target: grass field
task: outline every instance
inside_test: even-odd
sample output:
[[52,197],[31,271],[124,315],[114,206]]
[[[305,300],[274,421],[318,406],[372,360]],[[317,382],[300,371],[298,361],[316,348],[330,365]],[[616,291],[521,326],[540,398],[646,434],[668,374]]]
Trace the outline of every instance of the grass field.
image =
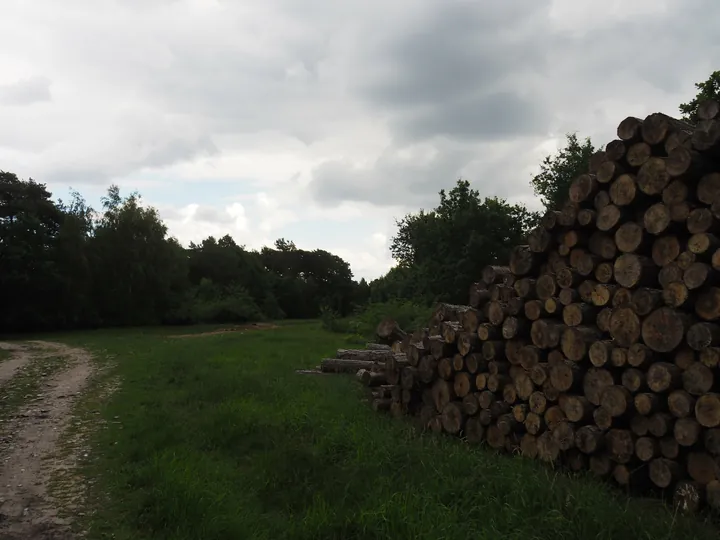
[[407,423],[376,414],[361,399],[364,394],[351,377],[296,375],[293,369],[310,367],[345,344],[342,337],[321,331],[318,324],[304,323],[268,330],[184,339],[168,339],[168,332],[188,333],[178,329],[100,331],[53,338],[94,349],[102,360],[108,357],[123,382],[111,399],[101,399],[100,392],[87,398],[83,415],[98,407],[107,424],[92,439],[94,458],[86,467],[92,479],[96,513],[89,518],[90,538],[190,540],[279,539],[523,539],[622,539],[717,538],[717,530],[700,522],[677,517],[657,501],[631,500],[587,477],[572,478],[525,459],[500,456],[446,437],[420,436]]

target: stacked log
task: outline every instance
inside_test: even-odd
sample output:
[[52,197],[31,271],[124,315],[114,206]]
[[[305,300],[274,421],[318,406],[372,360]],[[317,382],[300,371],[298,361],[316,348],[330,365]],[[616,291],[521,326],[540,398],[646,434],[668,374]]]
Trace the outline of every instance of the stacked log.
[[643,119],[628,117],[618,125],[617,138],[591,159],[589,170],[571,182],[567,202],[560,210],[548,212],[528,237],[526,245],[514,247],[508,266],[489,266],[482,271],[482,280],[472,285],[467,306],[440,304],[425,329],[401,337],[396,349],[406,352],[406,362],[387,359],[384,372],[389,380],[398,379],[382,390],[390,395],[389,411],[419,415],[424,428],[462,436],[470,443],[485,442],[489,447],[564,465],[573,470],[588,469],[625,487],[666,489],[682,511],[691,511],[706,503],[720,509],[720,376],[716,377],[720,363],[720,107],[713,101],[700,106],[700,124],[693,126],[656,112]]

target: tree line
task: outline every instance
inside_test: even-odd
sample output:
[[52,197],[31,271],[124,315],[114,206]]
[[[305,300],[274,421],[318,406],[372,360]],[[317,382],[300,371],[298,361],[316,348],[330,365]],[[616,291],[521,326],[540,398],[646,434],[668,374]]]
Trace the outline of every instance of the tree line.
[[343,315],[367,301],[370,289],[364,281],[356,282],[346,261],[326,251],[298,249],[292,242],[280,239],[270,248],[254,251],[239,245],[228,235],[218,239],[211,237],[186,248],[170,236],[157,211],[142,204],[139,194],[122,197],[117,186],[111,186],[102,200],[102,210],[95,212],[78,193],[73,192],[69,201],[53,201],[45,185],[31,180],[20,180],[14,173],[0,172],[0,293],[3,308],[0,314],[0,330],[5,332],[135,325],[211,323],[253,321],[265,318],[309,318],[318,316],[323,307]]
[[[354,280],[348,262],[324,250],[300,250],[290,241],[281,239],[257,252],[236,244],[231,236],[211,237],[186,248],[170,236],[157,211],[144,205],[136,192],[123,198],[117,186],[110,186],[98,212],[89,207],[80,194],[72,191],[70,201],[54,200],[45,185],[0,170],[0,293],[2,300],[0,331],[68,329],[108,326],[242,322],[262,319],[314,318],[325,312],[344,316],[370,302],[377,303],[400,299],[427,305],[437,301],[465,303],[470,285],[485,265],[506,262],[511,247],[520,243],[538,218],[538,214],[496,197],[483,197],[461,178],[450,191],[439,191],[439,204],[433,210],[407,214],[397,222],[397,231],[390,248],[397,265],[372,283]],[[571,180],[586,169],[595,149],[590,139],[580,140],[575,133],[567,135],[566,146],[555,155],[546,157],[530,184],[546,209],[556,209],[565,197]],[[679,107],[684,119],[693,122],[700,99],[720,96],[720,70],[698,85],[698,96]]]

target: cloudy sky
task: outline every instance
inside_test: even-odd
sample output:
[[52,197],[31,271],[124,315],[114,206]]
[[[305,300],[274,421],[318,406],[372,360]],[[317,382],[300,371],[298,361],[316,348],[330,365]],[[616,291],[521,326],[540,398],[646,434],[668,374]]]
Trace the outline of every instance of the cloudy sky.
[[66,197],[71,186],[95,205],[109,184],[118,183],[125,194],[137,190],[160,211],[172,234],[185,243],[228,233],[247,247],[262,247],[282,236],[307,249],[324,248],[349,260],[356,277],[376,278],[392,265],[388,249],[396,217],[437,204],[437,192],[463,176],[486,196],[498,195],[537,207],[528,181],[543,157],[556,149],[570,130],[599,144],[611,140],[620,119],[660,111],[676,115],[677,105],[696,94],[693,85],[720,67],[720,3],[716,0],[487,0],[473,2],[446,0],[114,0],[3,0],[0,21],[0,168],[47,183],[55,197]]

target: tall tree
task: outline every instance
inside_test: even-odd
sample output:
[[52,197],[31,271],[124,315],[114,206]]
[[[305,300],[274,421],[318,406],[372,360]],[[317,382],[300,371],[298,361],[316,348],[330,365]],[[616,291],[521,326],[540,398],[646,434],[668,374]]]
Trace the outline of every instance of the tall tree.
[[511,205],[502,199],[494,198],[481,199],[478,191],[471,188],[468,181],[460,180],[449,192],[440,191],[440,203],[433,211],[406,215],[398,224],[398,232],[392,240],[391,251],[399,266],[408,270],[404,272],[396,271],[391,278],[396,279],[403,274],[410,284],[416,295],[429,301],[444,300],[455,302],[465,302],[469,285],[478,279],[479,272],[485,265],[505,261],[512,246],[521,243],[526,233],[536,216],[519,205]]
[[44,329],[54,326],[54,310],[47,309],[49,299],[54,306],[57,290],[62,284],[62,278],[50,254],[56,250],[57,239],[63,220],[63,213],[54,203],[45,185],[32,181],[20,181],[14,173],[0,171],[0,292],[4,309],[0,313],[0,323],[4,329],[15,330],[31,326]]
[[531,183],[536,195],[540,197],[543,204],[547,210],[558,209],[567,199],[569,187],[574,178],[587,171],[590,157],[596,151],[589,137],[580,143],[575,133],[568,133],[566,137],[566,146],[558,151],[557,155],[545,157],[541,165],[540,172],[532,178]]
[[698,92],[694,98],[688,102],[680,105],[679,108],[680,112],[683,113],[683,119],[692,123],[697,123],[698,119],[697,114],[697,109],[700,102],[706,99],[713,99],[720,100],[720,71],[714,71],[707,80],[699,83],[695,83]]
[[156,324],[162,321],[164,313],[176,306],[187,275],[186,257],[182,248],[176,241],[167,238],[167,227],[161,220],[156,209],[142,205],[139,195],[134,193],[123,199],[117,186],[111,186],[103,200],[104,213],[97,224],[90,246],[93,267],[98,276],[93,283],[95,304],[103,315],[105,324],[121,325],[134,324]]

